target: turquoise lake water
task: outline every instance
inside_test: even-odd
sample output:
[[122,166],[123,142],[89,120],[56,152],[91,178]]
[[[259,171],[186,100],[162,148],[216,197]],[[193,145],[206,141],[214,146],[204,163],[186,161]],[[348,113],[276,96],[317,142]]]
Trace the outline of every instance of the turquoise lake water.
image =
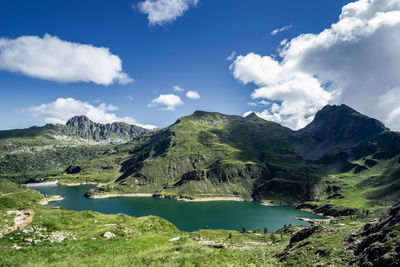
[[185,202],[168,199],[158,199],[150,197],[122,197],[103,199],[89,199],[84,197],[84,193],[95,186],[91,185],[85,185],[72,187],[56,185],[50,186],[36,186],[33,188],[44,194],[62,196],[65,200],[49,203],[49,205],[58,206],[62,206],[68,209],[77,211],[90,210],[107,214],[113,214],[122,213],[137,217],[152,215],[161,217],[171,222],[183,231],[193,231],[204,228],[206,226],[210,229],[215,229],[238,230],[245,226],[250,230],[258,227],[262,230],[264,227],[268,227],[269,231],[275,231],[287,224],[298,225],[310,225],[306,222],[295,219],[295,217],[300,217],[316,219],[323,217],[310,213],[297,210],[293,207],[273,207],[263,206],[256,202],[221,201],[205,202]]

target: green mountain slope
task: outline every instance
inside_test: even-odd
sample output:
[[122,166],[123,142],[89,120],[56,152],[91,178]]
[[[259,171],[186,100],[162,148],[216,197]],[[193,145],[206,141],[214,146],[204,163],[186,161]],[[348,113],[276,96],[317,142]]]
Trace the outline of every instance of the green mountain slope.
[[[168,127],[136,139],[107,154],[102,155],[103,159],[119,154],[120,174],[115,183],[98,189],[94,194],[117,191],[130,192],[149,192],[161,195],[174,195],[199,196],[203,195],[238,196],[256,199],[269,199],[290,202],[301,202],[318,198],[331,197],[326,191],[337,181],[329,175],[338,174],[364,175],[365,171],[379,177],[388,176],[395,177],[387,173],[395,170],[385,162],[400,154],[400,134],[390,131],[380,122],[359,113],[344,105],[339,106],[327,106],[318,113],[312,123],[300,131],[293,131],[276,123],[266,121],[253,114],[246,117],[224,115],[219,113],[197,111],[191,115],[180,119],[174,124]],[[397,178],[392,178],[391,183],[397,183]]]

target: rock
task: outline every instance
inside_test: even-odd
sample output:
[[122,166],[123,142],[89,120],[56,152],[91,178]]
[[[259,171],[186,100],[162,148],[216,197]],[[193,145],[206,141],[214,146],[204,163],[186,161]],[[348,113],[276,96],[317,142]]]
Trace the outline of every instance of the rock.
[[344,216],[354,215],[357,211],[357,209],[346,208],[335,206],[331,204],[327,204],[322,206],[318,206],[318,205],[304,203],[304,204],[299,205],[295,208],[308,211],[311,211],[315,213],[321,214],[325,216],[331,216],[335,217]]
[[356,247],[354,253],[356,257],[350,264],[356,264],[360,266],[400,266],[400,243],[396,240],[396,236],[400,229],[400,201],[387,211],[387,213],[378,221],[370,222],[364,225],[364,227],[357,233],[346,239],[348,243],[357,242],[357,237],[363,238],[360,243],[355,243]]
[[323,228],[320,226],[314,226],[306,228],[305,228],[297,232],[291,237],[289,246],[292,246],[294,242],[295,243],[304,240],[310,236],[314,233],[321,230]]
[[103,234],[103,238],[109,239],[117,236],[115,234],[108,231]]
[[365,165],[369,166],[367,167],[372,167],[376,165],[378,163],[376,161],[369,159],[368,158],[365,162]]
[[66,174],[79,174],[81,171],[81,167],[76,165],[70,165],[65,171]]
[[179,236],[174,238],[169,239],[170,242],[172,242],[180,240],[180,237]]
[[360,165],[356,167],[354,171],[354,174],[357,174],[363,171],[368,169],[368,168],[364,166],[360,166]]
[[22,248],[16,244],[15,243],[12,247],[12,249],[19,250]]
[[54,232],[50,234],[48,238],[51,243],[55,243],[53,242],[59,243],[63,241],[66,237],[63,232],[57,231],[58,232]]

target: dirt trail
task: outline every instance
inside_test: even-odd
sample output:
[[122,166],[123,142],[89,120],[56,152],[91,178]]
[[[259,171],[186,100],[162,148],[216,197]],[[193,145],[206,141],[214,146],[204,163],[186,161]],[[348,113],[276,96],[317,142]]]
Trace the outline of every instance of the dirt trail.
[[0,229],[0,238],[9,233],[16,230],[25,228],[27,225],[31,223],[33,219],[34,213],[32,210],[10,210],[6,212],[8,216],[15,215],[16,215],[13,220],[14,225],[10,226],[6,225],[5,229]]

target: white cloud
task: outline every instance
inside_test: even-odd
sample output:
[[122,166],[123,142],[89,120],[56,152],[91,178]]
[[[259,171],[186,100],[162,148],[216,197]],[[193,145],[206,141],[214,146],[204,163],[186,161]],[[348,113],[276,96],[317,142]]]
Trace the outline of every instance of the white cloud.
[[13,39],[0,38],[0,69],[23,74],[31,77],[60,82],[91,82],[103,85],[108,85],[117,82],[121,84],[126,84],[134,81],[127,74],[122,71],[122,61],[118,56],[111,54],[108,48],[70,42],[61,40],[57,37],[46,34],[43,38],[36,36],[23,36]]
[[228,61],[233,61],[234,60],[236,55],[236,51],[232,51],[228,57],[225,59]]
[[181,87],[177,85],[173,87],[174,91],[181,92],[182,92],[186,89],[181,88]]
[[31,113],[34,117],[45,116],[44,121],[47,123],[56,123],[65,124],[66,121],[72,117],[80,115],[85,115],[91,120],[95,122],[104,124],[116,122],[125,122],[129,124],[134,124],[149,129],[157,128],[152,125],[145,125],[137,123],[137,121],[131,117],[119,117],[113,112],[120,109],[116,106],[109,104],[102,103],[97,106],[93,106],[87,102],[85,102],[71,98],[58,98],[56,101],[46,104],[30,107],[22,110],[22,111]]
[[256,102],[248,102],[248,105],[253,106],[270,106],[273,104],[269,101],[263,100]]
[[280,28],[275,29],[269,34],[274,35],[275,35],[281,32],[286,31],[292,28],[292,25],[286,25],[288,26],[284,26]]
[[153,107],[157,106],[162,105],[162,110],[167,110],[171,111],[175,110],[175,107],[184,104],[180,97],[176,95],[172,94],[169,94],[165,95],[161,95],[157,98],[152,100],[152,101],[149,105],[148,103],[148,107]]
[[400,76],[398,72],[400,65],[400,0],[359,0],[343,7],[338,21],[325,30],[318,34],[304,34],[283,43],[278,55],[264,56],[251,53],[245,56],[238,56],[231,66],[235,78],[245,84],[250,83],[257,85],[251,96],[254,99],[264,99],[276,102],[274,108],[270,107],[257,114],[261,117],[281,123],[294,129],[303,127],[312,120],[317,110],[329,103],[345,103],[366,114],[384,121],[389,127],[400,130],[399,110],[400,100]]
[[199,99],[200,99],[200,96],[198,92],[196,91],[189,91],[186,93],[186,97],[194,100]]
[[135,98],[133,96],[129,95],[126,97],[130,100],[133,100]]
[[146,14],[150,25],[162,25],[166,23],[171,22],[175,20],[179,17],[183,15],[188,9],[197,5],[200,0],[146,0],[138,4],[139,9],[142,13]]

